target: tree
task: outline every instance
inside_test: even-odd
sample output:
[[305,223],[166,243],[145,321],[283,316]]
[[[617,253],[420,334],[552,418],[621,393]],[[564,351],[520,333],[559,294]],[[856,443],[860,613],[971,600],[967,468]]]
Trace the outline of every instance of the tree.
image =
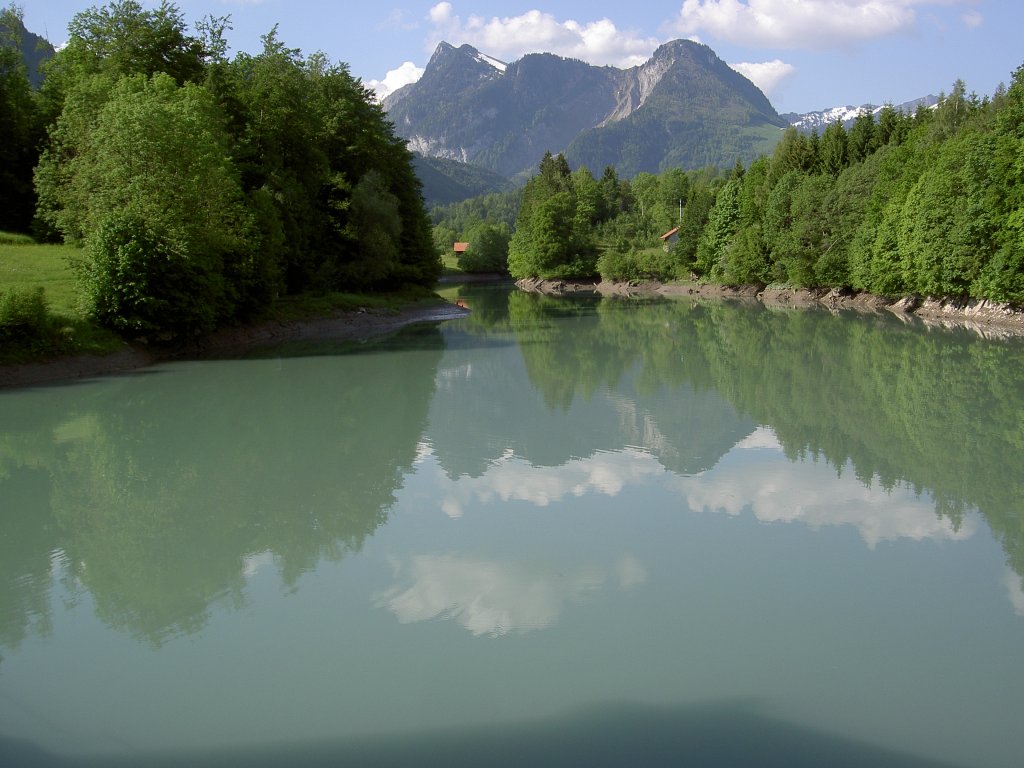
[[69,42],[61,52],[62,65],[70,62],[88,73],[105,72],[114,76],[166,73],[179,84],[200,79],[204,71],[205,50],[200,40],[188,34],[183,15],[174,3],[164,0],[155,9],[145,10],[137,0],[115,0],[106,6],[90,8],[75,15],[68,27]]
[[508,256],[510,237],[509,229],[503,224],[496,225],[484,222],[480,222],[466,234],[466,238],[469,244],[468,249],[458,257],[458,266],[466,272],[474,273],[506,273],[508,269]]
[[861,109],[858,113],[854,123],[848,135],[848,146],[850,163],[862,162],[876,147],[874,134],[875,130],[874,115],[867,109]]
[[[180,89],[169,75],[159,74],[150,79],[140,75],[120,80],[99,112],[93,130],[80,138],[62,197],[77,216],[72,226],[82,235],[86,251],[79,269],[95,315],[105,324],[130,333],[165,331],[182,334],[205,331],[232,315],[248,266],[248,223],[238,182],[227,156],[227,138],[215,104],[206,90],[190,83]],[[226,278],[229,270],[238,282],[232,286]]]
[[397,198],[390,192],[382,175],[374,169],[365,174],[353,190],[351,201],[351,225],[354,235],[360,246],[358,257],[350,258],[341,267],[340,283],[363,289],[377,287],[386,284],[396,270],[399,259],[402,223]]
[[826,128],[821,140],[820,155],[820,166],[823,173],[836,177],[849,164],[850,158],[847,134],[841,122],[837,120]]
[[[540,162],[539,173],[530,179],[523,191],[523,199],[509,247],[508,269],[512,277],[576,277],[593,275],[596,269],[597,251],[590,220],[596,210],[599,190],[589,171],[573,174],[562,156],[555,157],[548,151]],[[579,214],[575,183],[586,191],[583,212]]]
[[819,161],[816,147],[812,140],[802,134],[794,127],[790,126],[783,133],[782,138],[772,154],[769,178],[771,187],[788,172],[794,170],[809,173],[816,169]]
[[979,296],[977,282],[993,251],[992,222],[986,200],[989,181],[988,164],[994,148],[989,137],[964,130],[932,152],[924,172],[910,190],[901,211],[897,236],[904,282],[916,293],[935,296]]
[[38,144],[42,136],[42,124],[36,98],[32,91],[20,48],[22,24],[21,10],[12,4],[9,8],[0,9],[0,229],[29,231],[33,217],[36,200],[33,184],[33,169],[38,160]]
[[695,269],[700,273],[711,278],[718,278],[723,275],[726,263],[728,249],[738,228],[739,208],[738,195],[741,181],[733,175],[716,194],[714,205],[709,214],[706,227],[701,235],[697,248]]
[[695,266],[698,245],[715,203],[716,182],[709,178],[697,177],[691,183],[684,207],[677,244],[671,253],[676,266],[676,277],[686,277]]
[[983,294],[997,300],[1024,303],[1024,66],[1020,66],[1015,72],[1010,86],[1002,96],[993,132],[993,147],[991,167],[991,186],[988,202],[991,217],[996,226],[993,235],[995,253],[982,272]]
[[567,192],[557,192],[534,206],[528,221],[517,221],[516,232],[510,243],[509,258],[509,271],[515,277],[550,277],[567,276],[573,273],[572,264],[576,260],[575,243],[573,238],[575,213],[572,196]]

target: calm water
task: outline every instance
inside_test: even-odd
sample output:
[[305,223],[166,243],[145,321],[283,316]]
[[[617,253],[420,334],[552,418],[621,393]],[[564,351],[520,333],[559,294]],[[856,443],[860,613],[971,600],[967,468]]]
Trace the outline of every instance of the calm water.
[[0,394],[0,765],[287,764],[580,765],[1019,766],[1024,749],[1024,346],[905,326],[897,320],[713,303],[556,300],[491,288],[461,289],[474,314],[362,344],[292,346],[237,360],[167,364],[135,375]]

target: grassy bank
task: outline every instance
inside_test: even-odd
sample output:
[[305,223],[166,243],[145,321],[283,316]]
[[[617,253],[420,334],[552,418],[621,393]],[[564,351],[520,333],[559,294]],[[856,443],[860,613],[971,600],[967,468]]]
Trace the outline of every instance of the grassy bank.
[[0,364],[15,364],[77,354],[108,354],[122,349],[124,344],[120,337],[90,321],[82,307],[71,262],[77,254],[77,248],[62,245],[38,244],[27,236],[0,232]]
[[[99,326],[88,317],[79,293],[72,264],[79,251],[73,246],[37,244],[26,236],[0,232],[0,365],[30,363],[77,355],[108,355],[125,349],[127,345],[117,334]],[[275,321],[284,323],[331,317],[347,312],[366,310],[379,314],[394,314],[419,304],[438,301],[438,296],[426,288],[414,287],[409,289],[382,294],[327,293],[284,297],[255,322]]]

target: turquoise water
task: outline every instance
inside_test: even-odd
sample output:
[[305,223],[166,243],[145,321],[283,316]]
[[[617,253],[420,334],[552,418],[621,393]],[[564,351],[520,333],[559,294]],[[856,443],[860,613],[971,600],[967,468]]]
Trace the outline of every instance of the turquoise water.
[[1024,749],[1024,588],[1024,346],[906,325],[892,318],[684,301],[554,300],[496,288],[466,288],[471,316],[360,343],[297,344],[236,359],[166,364],[132,375],[0,393],[0,765],[268,764],[583,764],[1017,766]]

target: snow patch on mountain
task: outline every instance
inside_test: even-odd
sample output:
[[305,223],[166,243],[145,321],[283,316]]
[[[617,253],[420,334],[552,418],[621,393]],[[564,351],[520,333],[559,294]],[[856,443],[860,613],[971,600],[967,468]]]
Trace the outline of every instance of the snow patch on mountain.
[[477,52],[475,56],[476,60],[486,64],[503,73],[506,71],[508,64],[482,53]]
[[[849,105],[839,106],[803,114],[789,113],[781,116],[802,133],[816,132],[820,134],[830,125],[838,121],[847,129],[851,127],[859,114],[863,111],[867,111],[877,118],[884,106],[878,106],[871,104],[865,104],[858,107]],[[937,97],[930,95],[892,106],[896,109],[906,114],[913,114],[921,104],[932,109],[937,104]]]

